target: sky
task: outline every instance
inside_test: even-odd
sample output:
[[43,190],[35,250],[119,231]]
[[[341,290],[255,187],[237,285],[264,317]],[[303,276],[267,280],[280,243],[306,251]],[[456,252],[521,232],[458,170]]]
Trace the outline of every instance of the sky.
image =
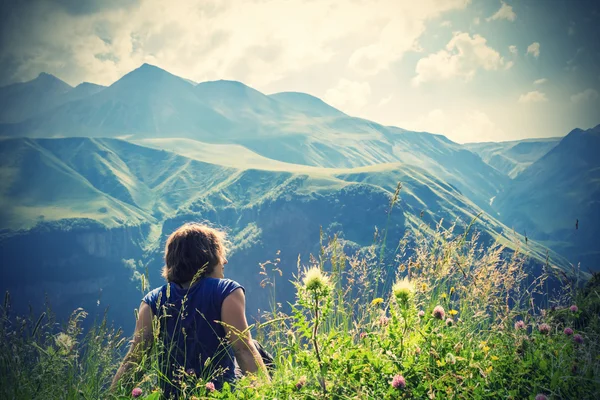
[[522,0],[514,1],[474,0],[208,0],[167,2],[162,0],[9,0],[0,2],[0,86],[32,79],[45,71],[74,86],[85,81],[107,86],[144,63],[153,64],[174,74],[198,82],[221,79],[238,80],[266,94],[287,91],[307,92],[351,115],[402,128],[442,134],[459,143],[563,136],[575,128],[592,128],[600,122],[600,1],[568,0]]

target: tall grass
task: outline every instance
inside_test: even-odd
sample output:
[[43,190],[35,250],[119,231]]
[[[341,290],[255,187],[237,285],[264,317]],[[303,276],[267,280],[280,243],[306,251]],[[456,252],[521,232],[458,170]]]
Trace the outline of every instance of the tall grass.
[[[433,229],[416,229],[398,242],[394,264],[383,262],[380,242],[355,254],[346,254],[341,238],[322,239],[320,255],[304,264],[300,259],[295,275],[296,299],[286,314],[276,305],[252,326],[253,333],[274,356],[276,365],[270,383],[244,378],[233,388],[213,392],[207,383],[219,372],[214,371],[199,376],[180,371],[175,375],[183,389],[182,398],[300,399],[485,398],[533,399],[538,395],[559,399],[595,399],[600,393],[600,278],[596,275],[584,286],[578,284],[578,274],[553,276],[550,267],[540,276],[528,276],[525,256],[518,251],[508,251],[500,245],[482,246],[477,234],[469,226],[461,232],[438,225]],[[80,324],[86,313],[77,309],[65,326],[59,326],[53,321],[49,309],[44,317],[13,318],[9,315],[10,305],[7,300],[2,310],[0,357],[1,383],[0,397],[8,399],[90,399],[131,398],[133,387],[142,389],[141,398],[160,398],[160,381],[166,377],[158,357],[166,350],[156,334],[154,350],[113,393],[107,392],[110,380],[120,361],[125,341],[121,333],[101,322],[88,332],[82,332]],[[261,266],[265,290],[272,290],[268,279],[281,276],[281,265],[274,263]],[[545,288],[549,279],[560,281],[560,290],[550,295]]]

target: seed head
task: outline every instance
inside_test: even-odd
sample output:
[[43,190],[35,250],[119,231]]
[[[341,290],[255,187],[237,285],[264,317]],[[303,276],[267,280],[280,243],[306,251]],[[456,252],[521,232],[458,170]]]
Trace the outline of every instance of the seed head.
[[414,290],[414,285],[409,281],[406,276],[404,279],[396,281],[392,288],[392,292],[395,297],[399,303],[406,305],[412,297]]
[[328,292],[330,288],[329,278],[323,274],[321,270],[317,267],[313,267],[305,271],[303,282],[305,287],[308,291],[317,292]]

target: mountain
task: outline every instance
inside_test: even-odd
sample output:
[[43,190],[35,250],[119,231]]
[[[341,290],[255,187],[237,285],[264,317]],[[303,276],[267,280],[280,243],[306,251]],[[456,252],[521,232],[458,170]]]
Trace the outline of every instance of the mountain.
[[134,140],[177,138],[190,139],[209,144],[228,144],[242,146],[259,156],[280,162],[330,168],[347,168],[399,162],[424,168],[455,186],[480,206],[489,210],[490,199],[503,189],[508,178],[459,145],[442,136],[408,131],[349,116],[310,95],[299,93],[278,93],[267,96],[239,82],[231,81],[204,82],[194,86],[187,81],[154,66],[144,64],[108,87],[83,98],[63,104],[49,111],[19,123],[0,125],[0,134],[5,137],[54,137],[75,136],[128,138]]
[[2,87],[0,87],[0,123],[14,123],[19,122],[55,107],[61,103],[61,97],[73,89],[70,85],[50,74],[41,73],[35,80],[22,83],[17,83]]
[[[388,227],[390,243],[398,241],[407,230],[418,229],[421,224],[432,226],[442,219],[446,228],[456,220],[461,230],[482,210],[454,187],[419,167],[395,163],[348,169],[330,169],[290,165],[290,171],[278,171],[226,166],[198,161],[169,151],[153,149],[117,139],[65,138],[61,139],[6,139],[0,141],[2,185],[0,189],[0,252],[3,266],[20,266],[0,269],[2,289],[10,289],[16,304],[41,304],[44,292],[48,292],[50,301],[66,313],[79,306],[94,310],[98,298],[103,306],[118,297],[119,305],[113,308],[112,315],[119,324],[129,325],[129,310],[139,304],[139,276],[148,268],[152,285],[157,285],[166,236],[183,222],[208,220],[227,228],[233,244],[228,270],[254,294],[249,301],[249,311],[267,307],[269,294],[261,290],[257,264],[277,255],[285,275],[277,287],[279,299],[289,300],[291,273],[295,271],[298,254],[304,260],[318,252],[320,227],[328,236],[341,232],[347,250],[352,252],[372,245],[374,228]],[[485,242],[496,240],[513,243],[522,241],[497,220],[483,213],[476,226]],[[404,182],[399,203],[388,221],[389,202],[398,181]],[[530,253],[540,258],[544,250],[530,241]],[[552,253],[553,261],[564,266],[565,261]]]
[[583,267],[597,270],[600,263],[600,251],[598,239],[600,234],[600,160],[597,153],[600,148],[600,124],[594,128],[586,130],[574,129],[551,150],[516,177],[506,191],[498,195],[494,205],[499,212],[502,220],[522,233],[526,231],[529,237],[547,245],[576,262],[581,262]]
[[551,150],[558,144],[561,138],[542,138],[540,139],[529,139],[514,141],[501,142],[469,143],[464,145],[465,148],[479,155],[488,164],[512,178],[517,176],[524,170]]

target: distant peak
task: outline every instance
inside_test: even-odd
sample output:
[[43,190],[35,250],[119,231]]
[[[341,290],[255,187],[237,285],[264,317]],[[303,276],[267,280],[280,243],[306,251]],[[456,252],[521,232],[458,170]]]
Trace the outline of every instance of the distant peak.
[[34,80],[30,81],[36,84],[62,86],[70,88],[72,87],[65,82],[53,75],[45,72],[41,72]]

